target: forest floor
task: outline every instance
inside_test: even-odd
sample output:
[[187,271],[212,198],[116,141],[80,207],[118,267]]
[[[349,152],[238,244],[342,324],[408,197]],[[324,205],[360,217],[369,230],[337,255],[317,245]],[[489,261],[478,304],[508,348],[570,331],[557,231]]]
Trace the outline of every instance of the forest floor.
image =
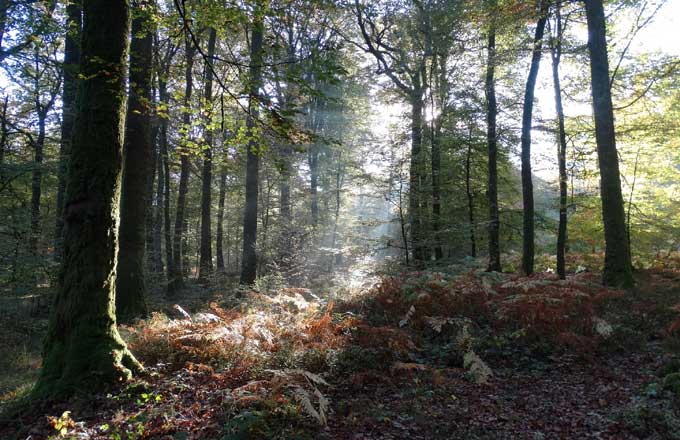
[[[546,272],[527,277],[474,270],[406,272],[384,276],[372,287],[341,289],[333,293],[299,288],[276,288],[226,295],[220,290],[191,289],[173,304],[156,297],[153,316],[132,326],[121,326],[121,332],[148,371],[116,392],[97,394],[69,402],[27,406],[21,400],[39,368],[39,337],[43,324],[34,320],[30,329],[14,325],[1,331],[3,379],[0,383],[0,439],[259,439],[415,439],[680,438],[680,358],[673,356],[679,351],[680,273],[677,265],[638,271],[636,288],[626,293],[600,288],[598,272],[571,274],[565,282]],[[19,335],[28,330],[31,336],[18,345]]]

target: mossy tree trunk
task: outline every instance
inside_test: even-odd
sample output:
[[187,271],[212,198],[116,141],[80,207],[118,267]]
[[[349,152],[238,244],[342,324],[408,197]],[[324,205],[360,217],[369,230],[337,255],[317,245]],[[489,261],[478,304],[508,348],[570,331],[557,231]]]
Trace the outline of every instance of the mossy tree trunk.
[[251,285],[255,280],[257,272],[257,256],[256,251],[259,172],[259,155],[258,142],[253,132],[256,125],[259,113],[259,91],[262,77],[263,45],[264,23],[262,2],[258,1],[254,13],[253,24],[251,36],[249,84],[249,112],[247,120],[247,126],[250,138],[247,148],[245,198],[245,204],[243,226],[243,238],[242,261],[240,284]]
[[532,57],[529,72],[526,83],[523,108],[521,140],[521,168],[523,203],[523,241],[522,272],[527,275],[531,275],[534,270],[534,263],[535,245],[534,241],[535,231],[535,215],[533,185],[531,162],[531,136],[534,94],[542,51],[542,43],[547,17],[547,0],[542,0],[538,19],[533,40]]
[[147,207],[150,196],[148,182],[153,156],[153,147],[151,137],[151,102],[153,27],[152,16],[152,4],[149,0],[133,1],[132,36],[130,50],[130,87],[126,126],[124,164],[120,211],[119,256],[117,264],[116,291],[116,310],[118,320],[124,322],[146,315],[145,259]]
[[132,370],[141,368],[118,334],[115,313],[115,264],[118,250],[117,233],[122,164],[125,100],[125,88],[129,27],[129,6],[126,0],[85,0],[81,71],[88,80],[80,81],[66,190],[63,267],[43,351],[43,368],[33,392],[35,398],[57,398],[79,393],[91,394],[102,391],[106,384],[115,384],[130,378]]
[[610,87],[610,81],[607,49],[605,16],[602,0],[585,0],[589,38],[588,45],[590,56],[591,80],[598,159],[600,174],[600,187],[605,239],[605,261],[603,275],[603,284],[619,287],[629,287],[634,284],[630,254],[627,237],[625,217],[615,136],[614,118]]

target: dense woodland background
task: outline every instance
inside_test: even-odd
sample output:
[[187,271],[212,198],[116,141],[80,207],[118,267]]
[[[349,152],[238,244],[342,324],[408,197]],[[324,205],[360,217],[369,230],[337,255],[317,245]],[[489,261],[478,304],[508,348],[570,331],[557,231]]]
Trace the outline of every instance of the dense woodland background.
[[680,60],[674,37],[653,32],[660,17],[679,10],[677,1],[349,0],[133,0],[0,0],[0,350],[0,437],[37,438],[375,438],[680,438],[675,396],[680,390],[680,361],[676,360],[680,283]]

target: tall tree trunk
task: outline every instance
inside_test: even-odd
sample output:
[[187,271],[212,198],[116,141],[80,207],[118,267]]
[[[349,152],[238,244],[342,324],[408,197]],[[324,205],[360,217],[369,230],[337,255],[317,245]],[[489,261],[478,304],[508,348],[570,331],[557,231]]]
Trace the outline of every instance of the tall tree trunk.
[[249,285],[255,281],[257,272],[257,259],[256,248],[258,212],[258,187],[259,159],[258,142],[253,135],[253,130],[257,122],[259,111],[259,90],[262,79],[263,43],[264,25],[262,16],[263,12],[262,3],[258,1],[254,13],[254,18],[251,36],[249,86],[249,112],[246,124],[250,138],[247,148],[246,180],[245,191],[245,204],[243,226],[243,236],[242,265],[240,279],[240,284]]
[[205,127],[205,144],[202,177],[201,222],[200,249],[200,258],[198,272],[198,276],[199,282],[206,282],[213,269],[212,258],[211,210],[212,198],[212,145],[213,141],[212,122],[212,96],[213,74],[211,62],[215,52],[216,38],[216,30],[212,27],[209,32],[208,49],[205,73],[205,88],[204,97],[207,113]]
[[185,72],[185,87],[183,117],[183,126],[186,131],[183,142],[185,144],[178,148],[180,156],[180,178],[177,199],[177,205],[174,228],[173,240],[173,255],[168,287],[168,293],[172,295],[184,287],[184,266],[183,231],[185,227],[185,222],[186,198],[188,191],[188,181],[190,169],[189,159],[188,142],[190,136],[191,124],[191,98],[193,86],[193,68],[195,49],[188,34],[185,38],[186,67]]
[[605,240],[605,257],[603,279],[605,285],[621,287],[631,287],[634,283],[630,255],[626,234],[625,217],[615,136],[614,118],[610,87],[605,18],[602,0],[585,0],[589,36],[588,45],[590,56],[591,78],[597,148],[600,173],[600,187]]
[[534,93],[540,62],[542,50],[542,43],[547,17],[547,0],[541,0],[540,16],[537,22],[533,44],[531,64],[526,84],[523,109],[521,143],[521,167],[523,202],[523,241],[522,272],[527,275],[531,275],[534,270],[534,258],[535,248],[534,237],[535,233],[534,220],[534,200],[531,164],[531,137]]
[[[498,111],[495,90],[495,66],[496,60],[495,35],[495,25],[491,23],[488,34],[487,50],[488,54],[486,70],[485,90],[486,94],[488,171],[488,182],[487,192],[489,208],[488,240],[489,256],[487,271],[502,271],[500,256],[500,229],[498,197],[497,156],[498,156],[497,143],[496,120]],[[495,6],[495,1],[491,1],[491,5]],[[491,16],[495,11],[490,11]]]
[[559,66],[561,59],[562,39],[563,33],[560,6],[558,3],[556,9],[556,37],[551,45],[551,49],[552,71],[556,112],[558,123],[558,158],[559,180],[559,218],[556,257],[557,262],[556,267],[557,272],[560,279],[566,279],[565,255],[567,236],[567,191],[566,152],[567,144],[566,140],[565,123],[561,94],[561,87],[559,73]]
[[158,176],[156,188],[156,204],[153,213],[153,246],[152,251],[154,256],[153,259],[155,263],[154,271],[162,276],[163,269],[162,252],[163,213],[165,181],[164,164],[164,160],[161,142],[160,140],[162,128],[162,122],[159,123],[158,130],[158,150],[156,167]]
[[61,138],[60,143],[56,211],[54,254],[56,260],[61,260],[63,227],[63,216],[65,185],[75,113],[76,95],[78,84],[77,78],[80,59],[81,11],[81,0],[73,0],[68,2],[66,9],[67,15],[63,67],[64,71],[63,76],[62,111]]
[[162,161],[163,187],[163,226],[165,247],[167,278],[169,284],[172,279],[174,265],[173,254],[171,221],[170,202],[170,170],[168,148],[168,119],[166,115],[169,102],[169,98],[167,90],[167,76],[169,72],[169,65],[162,67],[162,72],[158,75],[159,89],[159,97],[164,113],[160,118],[159,147],[159,154]]
[[122,163],[125,102],[126,67],[129,30],[128,2],[119,0],[85,0],[81,72],[89,79],[80,84],[66,190],[63,264],[59,287],[52,310],[43,352],[43,368],[32,393],[35,398],[48,398],[68,396],[78,392],[99,393],[109,384],[118,384],[130,378],[132,369],[142,369],[117,332],[115,310],[115,265],[118,247],[117,238],[117,223]]
[[218,206],[217,220],[216,243],[216,261],[217,269],[221,272],[225,271],[224,253],[223,249],[224,233],[224,213],[225,207],[226,185],[226,179],[227,175],[225,170],[222,170],[220,176]]
[[318,169],[319,147],[316,143],[309,146],[308,159],[308,164],[310,171],[310,199],[311,223],[314,228],[316,228],[318,224],[319,218],[318,195],[318,186],[319,174]]
[[[146,255],[146,264],[149,271],[157,274],[160,263],[155,252],[154,234],[155,208],[155,186],[157,175],[161,171],[158,165],[159,151],[157,147],[158,128],[156,121],[155,114],[151,114],[150,126],[151,124],[150,135],[151,153],[149,169],[146,182],[147,184],[146,194],[147,194],[145,235]],[[150,94],[151,98],[150,103],[154,109],[156,107],[155,94],[153,87]]]
[[434,243],[434,255],[436,260],[440,260],[443,256],[441,244],[440,243],[439,230],[441,210],[440,183],[440,172],[441,156],[438,130],[436,126],[438,125],[433,114],[433,122],[431,125],[431,156],[432,178],[432,231]]
[[465,177],[466,181],[466,192],[468,204],[468,216],[470,240],[470,257],[476,258],[477,254],[476,247],[475,224],[474,213],[474,196],[471,185],[471,167],[472,145],[472,136],[470,134],[466,159]]
[[288,229],[291,225],[292,219],[291,192],[290,182],[291,180],[291,174],[292,148],[288,143],[281,148],[281,154],[280,189],[280,205],[281,219],[284,228]]
[[0,118],[0,187],[4,186],[5,177],[3,168],[5,163],[4,164],[5,152],[7,147],[8,133],[7,112],[9,99],[9,95],[5,95],[3,99],[1,113]]
[[42,171],[44,152],[44,146],[46,131],[46,121],[48,108],[43,108],[38,103],[38,135],[34,145],[34,160],[32,172],[31,195],[31,218],[30,222],[31,230],[29,247],[32,255],[37,258],[40,253],[39,249],[40,227],[40,209],[42,186]]
[[425,250],[423,241],[421,199],[421,170],[422,124],[423,102],[421,84],[417,84],[411,97],[411,155],[409,171],[409,218],[411,233],[411,238],[413,253],[413,260],[415,264],[421,264],[425,257]]
[[126,122],[124,166],[121,195],[118,263],[116,273],[116,312],[119,322],[130,322],[133,318],[143,317],[147,314],[145,276],[146,225],[148,201],[150,197],[148,181],[153,159],[153,146],[151,140],[151,108],[153,25],[152,11],[153,3],[149,0],[142,0],[131,5],[136,9],[131,28],[132,37],[130,48],[130,89]]

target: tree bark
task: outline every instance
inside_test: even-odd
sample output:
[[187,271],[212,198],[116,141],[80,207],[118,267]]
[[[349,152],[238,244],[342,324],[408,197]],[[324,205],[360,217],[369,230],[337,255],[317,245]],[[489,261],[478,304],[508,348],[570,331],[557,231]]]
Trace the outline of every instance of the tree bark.
[[540,62],[542,50],[542,43],[547,17],[547,2],[542,0],[540,15],[536,26],[533,44],[531,64],[526,84],[523,109],[521,143],[521,167],[523,202],[523,241],[522,272],[527,275],[531,275],[534,270],[534,258],[535,248],[534,237],[535,233],[534,220],[534,200],[531,164],[531,136],[534,93]]
[[88,79],[79,85],[77,111],[66,188],[64,252],[62,271],[43,351],[43,368],[33,392],[35,398],[65,397],[77,393],[101,393],[107,384],[118,384],[130,378],[133,370],[142,368],[129,351],[117,332],[115,310],[115,264],[118,250],[117,235],[118,201],[120,193],[124,126],[126,69],[129,29],[129,9],[126,0],[85,0],[81,71]]
[[184,264],[183,233],[185,226],[185,221],[186,199],[188,191],[189,166],[188,147],[186,144],[190,136],[191,114],[191,98],[193,86],[193,68],[195,49],[189,36],[186,36],[185,47],[186,58],[184,106],[183,113],[183,126],[186,131],[184,135],[184,145],[180,148],[178,148],[180,157],[180,178],[177,199],[177,205],[173,238],[173,248],[172,269],[169,273],[168,293],[172,295],[176,293],[184,287]]
[[[485,86],[486,98],[487,136],[488,174],[487,193],[489,208],[488,241],[488,248],[489,258],[487,270],[501,272],[500,245],[500,228],[498,198],[497,158],[498,154],[497,143],[497,104],[495,90],[496,39],[495,26],[492,21],[488,32],[487,45],[487,60]],[[491,5],[495,6],[495,1],[491,1]],[[490,11],[491,15],[495,11]]]
[[588,45],[590,56],[591,80],[598,159],[600,172],[600,187],[605,240],[605,258],[603,274],[603,281],[605,285],[617,287],[629,287],[634,284],[630,254],[628,247],[623,200],[615,136],[614,118],[610,87],[604,8],[601,0],[585,0],[589,38]]
[[558,158],[559,180],[559,216],[558,233],[556,255],[556,267],[557,273],[560,279],[566,279],[566,266],[565,259],[567,235],[567,191],[566,152],[567,144],[566,140],[565,123],[561,94],[561,86],[559,72],[559,66],[561,59],[562,41],[561,41],[563,33],[560,6],[558,3],[556,9],[556,37],[551,47],[552,72],[556,111],[558,126]]
[[129,322],[136,318],[143,317],[147,314],[145,276],[146,223],[148,211],[148,201],[150,197],[148,181],[153,157],[153,145],[151,141],[151,119],[152,53],[153,39],[151,2],[148,0],[131,3],[135,9],[131,27],[130,64],[129,82],[130,88],[126,121],[124,167],[122,182],[120,213],[119,247],[116,283],[116,309],[117,317],[120,322]]
[[209,34],[208,47],[205,74],[205,86],[204,99],[207,112],[205,127],[205,144],[202,178],[200,254],[198,278],[200,282],[205,283],[212,272],[213,268],[212,259],[211,209],[212,199],[212,162],[213,134],[211,125],[212,123],[212,96],[213,74],[212,68],[207,63],[211,63],[214,56],[216,43],[216,30],[211,28]]
[[249,285],[255,281],[257,273],[257,259],[256,248],[258,212],[258,189],[259,159],[258,142],[254,135],[254,130],[259,114],[259,90],[262,78],[263,44],[264,25],[263,18],[263,8],[258,0],[254,13],[253,26],[251,34],[249,87],[249,112],[246,124],[250,138],[247,148],[245,203],[243,229],[242,265],[240,279],[240,284]]
[[54,253],[56,261],[61,259],[63,226],[63,216],[65,185],[75,113],[76,95],[78,84],[77,74],[79,69],[80,55],[80,38],[82,22],[81,17],[82,10],[80,0],[73,0],[68,2],[66,9],[67,17],[66,22],[67,30],[65,36],[63,70],[62,117],[58,175]]

